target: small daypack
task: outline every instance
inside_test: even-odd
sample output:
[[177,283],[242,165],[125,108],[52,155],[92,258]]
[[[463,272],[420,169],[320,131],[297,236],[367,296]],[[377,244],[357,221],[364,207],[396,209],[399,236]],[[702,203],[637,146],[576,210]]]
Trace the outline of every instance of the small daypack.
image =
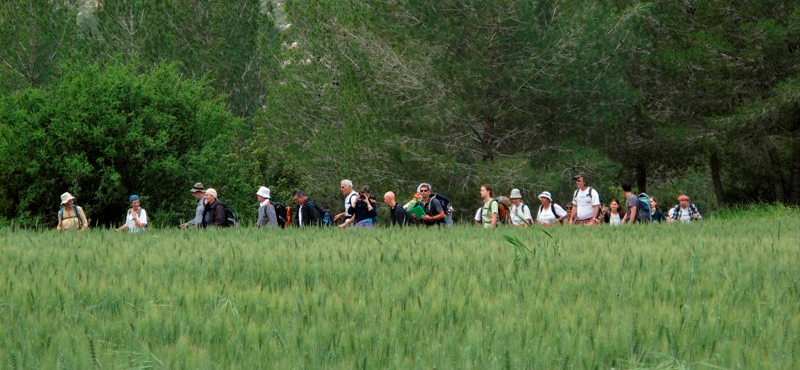
[[[74,212],[76,218],[78,218],[79,225],[79,229],[83,227],[81,214],[79,208],[75,205],[73,203],[73,214]],[[59,220],[64,220],[64,208],[63,207],[59,210],[58,217],[59,215]]]
[[238,225],[238,220],[237,216],[234,211],[233,211],[225,204],[220,202],[220,206],[222,206],[225,212],[226,218],[226,222],[225,226],[228,227],[237,227]]
[[[495,202],[498,203],[498,218],[497,220],[498,224],[505,224],[509,222],[510,208],[510,199],[504,196],[499,196],[492,199],[489,204],[491,208],[491,204]],[[483,211],[481,211],[480,216],[481,223],[483,220]],[[485,204],[481,209],[486,209]]]
[[638,195],[637,218],[637,222],[650,222],[651,220],[650,197],[645,193],[643,192]]

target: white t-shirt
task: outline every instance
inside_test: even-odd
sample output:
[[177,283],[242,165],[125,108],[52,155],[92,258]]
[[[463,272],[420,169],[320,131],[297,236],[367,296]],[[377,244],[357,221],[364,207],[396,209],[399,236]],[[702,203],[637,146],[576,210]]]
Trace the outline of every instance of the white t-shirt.
[[622,223],[622,221],[619,213],[615,214],[609,212],[609,224],[612,225],[621,225]]
[[512,204],[510,208],[511,219],[512,225],[521,225],[531,223],[532,219],[530,211],[530,207],[523,203],[521,203],[519,208],[518,206]]
[[577,193],[572,203],[576,208],[576,215],[577,220],[583,220],[590,219],[593,215],[594,211],[593,207],[600,205],[599,195],[595,189],[589,187],[585,190],[578,189]]
[[[139,232],[145,230],[142,228],[137,228],[133,218],[132,210],[130,208],[127,213],[126,220],[126,224],[128,232],[134,233]],[[139,208],[138,215],[138,221],[146,227],[148,222],[147,219],[147,213],[143,208]]]
[[540,206],[541,210],[537,213],[537,220],[540,224],[549,225],[556,223],[559,217],[558,216],[564,217],[566,215],[566,211],[558,204],[552,204],[552,206],[555,210],[556,214],[554,214],[550,206],[546,207]]
[[682,222],[686,223],[690,223],[692,220],[692,213],[689,207],[685,208],[680,208],[680,216],[679,220]]
[[345,213],[348,215],[353,215],[349,212],[350,208],[354,206],[356,201],[358,200],[358,193],[354,191],[353,191],[345,197],[344,204]]

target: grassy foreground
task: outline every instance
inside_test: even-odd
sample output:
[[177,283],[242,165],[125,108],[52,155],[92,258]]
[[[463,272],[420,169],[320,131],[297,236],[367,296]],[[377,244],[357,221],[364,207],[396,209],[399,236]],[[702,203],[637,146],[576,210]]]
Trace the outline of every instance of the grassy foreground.
[[549,236],[538,230],[483,230],[474,228],[383,230],[235,230],[186,232],[175,230],[153,230],[136,236],[101,230],[60,236],[53,232],[0,230],[0,368],[15,369],[646,369],[783,369],[800,368],[800,214],[793,209],[777,208],[726,215],[692,225],[646,225],[617,228],[554,228]]

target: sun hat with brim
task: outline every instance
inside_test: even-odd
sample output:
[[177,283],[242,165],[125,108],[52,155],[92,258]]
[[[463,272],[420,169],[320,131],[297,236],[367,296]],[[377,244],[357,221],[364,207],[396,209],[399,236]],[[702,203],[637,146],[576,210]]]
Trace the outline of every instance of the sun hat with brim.
[[266,187],[262,186],[261,186],[257,192],[256,194],[265,198],[270,198],[270,189]]
[[217,191],[215,190],[216,189],[210,188],[205,191],[207,195],[210,195],[216,199],[218,199]]
[[512,189],[509,198],[512,199],[520,199],[522,198],[521,193],[519,189]]
[[77,199],[68,192],[66,192],[61,195],[61,204],[65,204],[71,200],[75,199]]
[[191,193],[202,192],[206,191],[205,190],[205,188],[203,184],[199,182],[197,183],[194,184],[194,185],[190,190]]
[[540,194],[539,194],[537,198],[546,198],[551,201],[552,201],[552,197],[550,192],[545,191]]
[[682,195],[678,196],[678,201],[689,201],[690,198],[686,195]]
[[129,202],[134,202],[132,201],[140,200],[140,197],[138,195],[134,194],[129,197]]

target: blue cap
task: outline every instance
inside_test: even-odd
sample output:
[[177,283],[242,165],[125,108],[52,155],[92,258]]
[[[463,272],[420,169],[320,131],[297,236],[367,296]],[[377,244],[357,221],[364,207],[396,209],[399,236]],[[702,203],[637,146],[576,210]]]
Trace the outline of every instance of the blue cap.
[[138,200],[141,198],[138,195],[134,194],[130,196],[129,201],[130,202],[132,202],[136,200]]

